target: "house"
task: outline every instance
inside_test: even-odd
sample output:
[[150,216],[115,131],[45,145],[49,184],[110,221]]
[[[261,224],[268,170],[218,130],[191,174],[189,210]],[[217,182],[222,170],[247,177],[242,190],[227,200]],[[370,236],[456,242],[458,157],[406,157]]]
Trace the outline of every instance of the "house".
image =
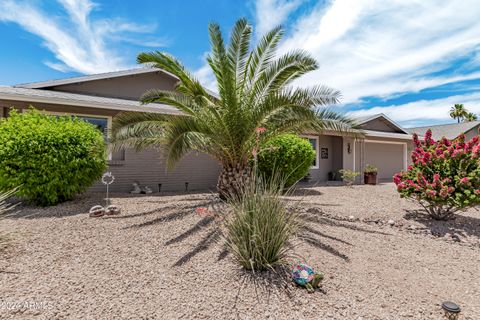
[[[139,98],[146,90],[154,88],[169,90],[173,89],[178,80],[175,76],[163,70],[151,68],[136,69],[40,82],[0,87],[0,116],[8,117],[9,108],[14,107],[22,111],[32,105],[38,109],[51,114],[64,115],[75,115],[94,124],[106,133],[111,127],[113,118],[121,111],[138,111],[175,114],[180,112],[168,105],[156,104],[140,105]],[[322,135],[311,134],[306,136],[318,154],[310,171],[312,181],[324,181],[328,179],[328,173],[342,168],[361,171],[367,163],[379,167],[379,179],[390,181],[393,175],[407,166],[408,143],[411,138],[410,133],[382,113],[371,117],[359,119],[359,124],[366,134],[360,139],[342,135],[335,132],[326,132]],[[207,155],[196,152],[192,152],[181,160],[173,171],[167,171],[163,151],[151,149],[138,152],[129,149],[109,154],[109,170],[116,176],[115,183],[112,187],[113,191],[128,192],[135,181],[148,186],[155,191],[172,191],[209,189],[215,187],[220,169],[219,165]],[[98,182],[90,189],[94,191],[102,187]]]
[[409,128],[407,129],[411,134],[416,133],[420,138],[423,137],[428,129],[431,129],[432,133],[432,138],[435,140],[442,139],[440,138],[445,137],[451,140],[457,138],[463,132],[467,141],[479,134],[480,121],[472,121],[470,122],[454,123],[450,124],[440,125],[436,125],[421,127]]

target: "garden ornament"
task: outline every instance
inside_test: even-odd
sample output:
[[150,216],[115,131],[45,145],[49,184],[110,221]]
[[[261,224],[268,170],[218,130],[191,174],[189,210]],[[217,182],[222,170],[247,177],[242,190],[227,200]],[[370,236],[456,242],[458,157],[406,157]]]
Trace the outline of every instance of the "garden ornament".
[[105,173],[104,173],[101,180],[103,184],[105,184],[107,189],[106,192],[106,202],[105,207],[98,205],[95,206],[90,209],[89,214],[90,217],[100,217],[106,214],[107,215],[113,215],[120,214],[121,210],[118,206],[110,204],[109,193],[109,185],[113,183],[115,178],[111,172],[107,172]]
[[292,270],[292,277],[295,283],[306,288],[309,293],[313,293],[316,289],[320,287],[320,282],[323,280],[324,276],[322,273],[316,273],[313,268],[305,264],[301,263],[294,266]]
[[444,310],[446,318],[449,320],[454,320],[458,319],[461,309],[456,303],[450,301],[446,301],[442,303],[442,309]]

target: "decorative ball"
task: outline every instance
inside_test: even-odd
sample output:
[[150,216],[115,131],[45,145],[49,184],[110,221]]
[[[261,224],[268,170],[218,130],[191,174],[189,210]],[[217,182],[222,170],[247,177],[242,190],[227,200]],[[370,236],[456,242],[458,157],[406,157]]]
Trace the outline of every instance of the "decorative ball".
[[315,273],[314,269],[311,267],[307,265],[302,263],[302,264],[295,265],[292,270],[292,277],[295,282],[300,285],[305,285],[311,281],[313,280]]

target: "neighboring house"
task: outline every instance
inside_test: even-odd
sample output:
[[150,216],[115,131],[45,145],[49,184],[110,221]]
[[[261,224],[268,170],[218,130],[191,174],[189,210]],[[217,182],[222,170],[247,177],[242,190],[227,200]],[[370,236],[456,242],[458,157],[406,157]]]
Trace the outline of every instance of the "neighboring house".
[[451,140],[457,138],[461,133],[465,133],[466,140],[469,140],[475,136],[479,134],[480,121],[473,121],[469,122],[455,123],[443,125],[436,125],[421,127],[409,128],[407,129],[411,134],[416,133],[422,139],[428,129],[431,129],[432,133],[432,138],[435,140],[442,139],[440,138],[445,137]]
[[[0,87],[0,116],[8,116],[9,108],[14,107],[22,111],[31,106],[48,113],[60,115],[75,115],[96,125],[106,133],[111,127],[113,118],[121,111],[138,111],[162,113],[179,113],[175,108],[160,104],[139,105],[138,99],[146,90],[154,88],[172,90],[178,81],[175,76],[162,70],[141,68],[130,70],[19,85]],[[336,171],[343,168],[361,172],[367,163],[379,167],[379,180],[390,181],[393,174],[407,167],[407,145],[411,137],[407,131],[383,114],[379,114],[368,118],[359,119],[359,123],[366,134],[361,139],[344,136],[334,132],[327,132],[322,135],[306,135],[317,153],[317,157],[310,171],[311,181],[327,181],[329,171]],[[143,185],[147,185],[155,191],[181,191],[186,189],[193,190],[211,189],[215,187],[220,168],[218,164],[207,155],[196,152],[192,152],[181,160],[173,171],[167,171],[163,151],[153,149],[137,152],[129,149],[119,152],[111,153],[109,161],[109,169],[116,177],[112,190],[123,192],[129,191],[133,182],[137,181]],[[98,183],[90,189],[99,190],[102,186]]]

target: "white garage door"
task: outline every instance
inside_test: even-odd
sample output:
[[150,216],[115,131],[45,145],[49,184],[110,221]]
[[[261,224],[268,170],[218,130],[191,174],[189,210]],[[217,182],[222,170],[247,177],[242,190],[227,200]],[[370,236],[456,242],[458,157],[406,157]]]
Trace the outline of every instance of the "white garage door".
[[404,144],[395,144],[372,142],[365,141],[365,164],[369,164],[378,168],[378,179],[381,181],[392,181],[393,175],[404,169]]

